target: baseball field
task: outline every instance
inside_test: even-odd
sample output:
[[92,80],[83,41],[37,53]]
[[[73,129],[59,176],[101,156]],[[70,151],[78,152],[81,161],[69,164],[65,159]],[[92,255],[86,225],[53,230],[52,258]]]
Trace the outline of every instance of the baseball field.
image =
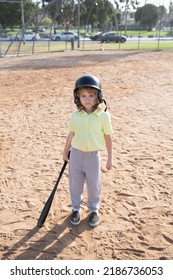
[[[99,51],[87,52],[73,51],[18,57],[0,58],[0,206],[0,259],[23,260],[67,260],[77,260],[81,259],[90,260],[147,260],[151,259],[156,260],[173,259],[173,123],[173,52],[127,51],[115,51]],[[85,188],[80,225],[72,226],[69,221],[71,210],[68,183],[68,168],[66,168],[59,185],[46,221],[42,228],[37,228],[37,221],[44,205],[53,188],[63,163],[62,155],[67,133],[67,127],[71,113],[75,108],[73,101],[73,90],[76,78],[84,74],[92,74],[98,76],[102,84],[102,91],[112,118],[113,134],[113,169],[108,172],[105,167],[106,161],[106,149],[101,150],[102,160],[102,193],[100,209],[100,224],[93,229],[88,225],[87,194]]]

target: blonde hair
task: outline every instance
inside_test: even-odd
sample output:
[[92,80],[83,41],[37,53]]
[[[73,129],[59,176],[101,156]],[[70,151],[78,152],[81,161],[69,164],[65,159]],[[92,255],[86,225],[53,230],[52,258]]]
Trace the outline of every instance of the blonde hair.
[[98,89],[97,89],[90,87],[80,87],[77,91],[78,99],[79,97],[79,102],[77,103],[77,107],[79,111],[85,110],[84,109],[85,107],[81,104],[80,97],[81,92],[82,94],[83,89],[86,89],[89,93],[93,93],[96,97],[96,102],[94,106],[93,105],[93,110],[96,110],[98,108],[99,104],[100,104],[97,96],[98,92]]

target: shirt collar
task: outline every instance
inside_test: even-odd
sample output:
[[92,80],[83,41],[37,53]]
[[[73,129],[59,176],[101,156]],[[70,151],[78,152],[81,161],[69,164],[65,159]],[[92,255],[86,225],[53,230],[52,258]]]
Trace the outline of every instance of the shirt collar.
[[[99,108],[98,107],[95,111],[90,114],[91,116],[93,114],[99,116],[101,114],[102,110]],[[77,114],[82,115],[89,115],[83,110],[77,112],[79,113]]]

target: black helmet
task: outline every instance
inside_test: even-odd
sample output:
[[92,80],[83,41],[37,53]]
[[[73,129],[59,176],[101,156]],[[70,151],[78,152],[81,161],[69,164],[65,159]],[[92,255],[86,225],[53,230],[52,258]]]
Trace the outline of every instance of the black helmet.
[[78,89],[82,87],[89,87],[93,88],[98,89],[98,99],[99,103],[102,103],[103,101],[101,88],[101,84],[100,80],[96,77],[92,75],[86,75],[79,77],[76,81],[74,91],[74,103],[77,104],[79,103],[79,98],[77,92]]
[[95,88],[99,90],[101,90],[101,84],[100,80],[96,77],[92,75],[85,75],[80,77],[79,77],[76,82],[75,86],[75,90],[76,90],[81,87],[90,87]]

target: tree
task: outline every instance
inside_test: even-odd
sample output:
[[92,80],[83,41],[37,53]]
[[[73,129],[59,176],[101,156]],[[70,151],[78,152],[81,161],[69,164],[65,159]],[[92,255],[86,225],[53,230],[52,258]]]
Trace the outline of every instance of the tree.
[[[111,19],[113,14],[113,6],[111,2],[107,0],[94,0],[96,1],[90,0],[83,0],[82,3],[83,3],[81,9],[81,24],[84,25],[91,25],[92,27],[97,25],[100,28],[104,29],[104,28],[108,23]],[[96,4],[97,2],[97,6]]]
[[126,7],[136,9],[136,8],[139,4],[139,1],[137,0],[114,0],[115,5],[116,3],[117,8],[124,7],[124,8]]
[[11,28],[12,30],[14,25],[19,25],[21,22],[21,9],[20,2],[18,3],[9,3],[3,2],[1,3],[0,4],[0,22],[4,30],[5,30],[7,26]]
[[166,15],[166,8],[164,6],[160,6],[156,9],[158,9],[158,23],[159,31],[161,29],[164,16]]
[[[93,27],[97,25],[101,28],[103,28],[110,20],[112,16],[113,12],[113,6],[111,2],[107,0],[80,0],[80,22],[81,26],[86,26],[90,25]],[[52,7],[50,7],[48,12],[50,16],[54,23],[59,25],[62,24],[64,25],[66,29],[70,28],[73,24],[73,26],[77,26],[78,24],[78,1],[76,0],[55,0],[53,3]],[[44,0],[44,3],[48,2],[48,0]]]
[[169,7],[169,16],[170,22],[173,18],[173,1],[171,1]]
[[[20,26],[21,24],[21,3],[19,2],[13,2],[9,3],[5,2],[0,2],[0,24],[2,25],[3,29],[6,29],[7,26],[13,29],[15,25]],[[34,12],[35,12],[37,7],[36,4],[30,0],[28,1],[24,1],[24,5],[25,21],[29,20],[29,19]]]
[[173,19],[170,20],[171,32],[173,29]]
[[147,27],[148,32],[149,31],[153,30],[152,29],[156,24],[158,20],[158,9],[155,5],[151,4],[147,4],[142,7],[138,8],[136,12],[135,13],[135,21],[140,23],[141,26],[143,26]]
[[[76,1],[74,0],[68,1],[70,0],[58,0],[53,2],[51,7],[48,9],[48,13],[53,22],[54,25],[59,24],[57,25],[62,25],[62,23],[67,30],[74,24],[76,15],[77,15],[77,10]],[[52,2],[50,1],[45,1],[48,2]],[[54,31],[56,32],[55,29]]]
[[[121,9],[121,20],[124,20],[125,26],[125,35],[127,32],[127,21],[129,10],[132,9],[136,10],[136,9],[139,4],[138,0],[114,0],[115,5],[118,10]],[[116,20],[118,23],[118,19],[116,15],[115,15],[116,16]],[[118,30],[117,27],[116,29]],[[116,14],[118,13],[114,13]]]

